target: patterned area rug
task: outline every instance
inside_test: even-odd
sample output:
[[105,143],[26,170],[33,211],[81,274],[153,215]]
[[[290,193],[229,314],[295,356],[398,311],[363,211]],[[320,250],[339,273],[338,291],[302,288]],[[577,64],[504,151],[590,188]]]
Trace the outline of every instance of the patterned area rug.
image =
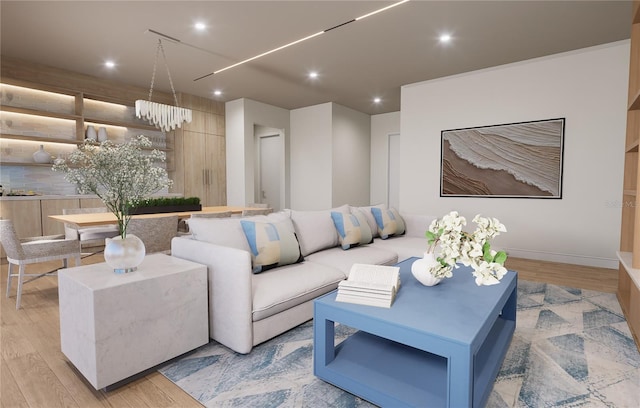
[[[529,282],[520,280],[518,286],[518,305],[516,330],[486,407],[616,407],[631,408],[640,406],[640,356],[614,294]],[[207,407],[369,407],[373,405],[314,377],[312,365],[312,322],[308,322],[255,348],[247,355],[237,354],[213,341],[158,371]],[[346,338],[354,329],[339,325],[336,329],[337,338]]]

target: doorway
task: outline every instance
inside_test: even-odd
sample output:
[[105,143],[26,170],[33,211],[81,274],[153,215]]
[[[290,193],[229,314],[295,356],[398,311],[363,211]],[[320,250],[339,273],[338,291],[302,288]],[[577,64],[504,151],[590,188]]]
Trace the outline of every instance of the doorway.
[[256,141],[256,156],[257,162],[255,167],[256,171],[254,177],[254,202],[264,204],[276,211],[282,210],[282,194],[284,162],[283,151],[283,134],[282,130],[267,127],[259,125],[254,125],[254,133]]

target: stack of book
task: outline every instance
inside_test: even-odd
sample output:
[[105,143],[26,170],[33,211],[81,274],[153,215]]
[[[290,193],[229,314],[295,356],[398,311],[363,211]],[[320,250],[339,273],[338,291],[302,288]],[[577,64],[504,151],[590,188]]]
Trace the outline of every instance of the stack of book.
[[398,290],[400,286],[399,267],[377,265],[359,264],[354,264],[350,271],[348,279],[339,283],[336,301],[382,307],[390,308],[394,301]]

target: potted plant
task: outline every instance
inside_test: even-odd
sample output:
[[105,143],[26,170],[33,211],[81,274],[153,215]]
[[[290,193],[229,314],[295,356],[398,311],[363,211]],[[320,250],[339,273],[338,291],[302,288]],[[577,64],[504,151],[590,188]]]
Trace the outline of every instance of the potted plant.
[[[465,217],[459,215],[455,210],[439,219],[434,220],[425,234],[429,244],[428,248],[423,259],[415,261],[412,267],[412,272],[417,279],[427,285],[434,285],[444,278],[452,277],[452,269],[458,267],[458,262],[473,269],[473,273],[477,286],[498,284],[507,271],[504,265],[507,258],[506,252],[492,250],[490,240],[502,232],[506,232],[506,227],[495,218],[488,218],[477,215],[471,220],[478,225],[473,233],[463,231],[466,221]],[[435,249],[439,246],[440,250],[439,254],[435,255]]]
[[[127,272],[136,268],[144,257],[144,246],[138,238],[132,235],[127,236],[127,227],[132,215],[130,210],[148,196],[172,184],[165,170],[154,163],[165,161],[165,153],[157,150],[143,151],[151,146],[151,140],[141,135],[128,142],[119,145],[107,140],[97,145],[94,141],[86,140],[65,160],[57,160],[53,167],[54,171],[64,171],[66,180],[76,185],[79,193],[84,194],[90,193],[98,196],[116,217],[120,236],[107,241],[105,248],[105,261],[114,267],[117,272]],[[140,257],[140,245],[143,249]],[[138,261],[137,265],[128,265]]]
[[199,197],[156,197],[152,198],[147,198],[139,201],[136,206],[130,209],[130,214],[134,215],[139,214],[147,214],[173,212],[194,211],[200,211],[202,208]]

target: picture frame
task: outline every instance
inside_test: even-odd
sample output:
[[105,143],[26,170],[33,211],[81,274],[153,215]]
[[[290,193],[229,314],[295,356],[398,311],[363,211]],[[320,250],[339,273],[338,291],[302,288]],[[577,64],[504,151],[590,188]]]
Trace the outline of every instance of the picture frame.
[[441,154],[440,197],[534,198],[553,199],[562,199],[562,185],[565,118],[554,118],[541,120],[446,130],[441,131]]

